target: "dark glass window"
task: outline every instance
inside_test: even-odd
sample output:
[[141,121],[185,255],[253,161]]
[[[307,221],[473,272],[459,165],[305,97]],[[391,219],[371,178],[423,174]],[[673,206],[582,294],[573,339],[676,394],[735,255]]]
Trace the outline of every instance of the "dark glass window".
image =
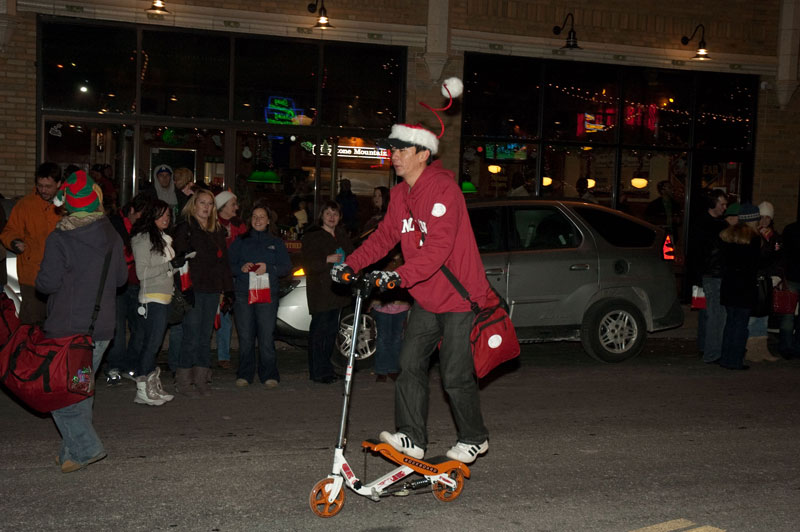
[[400,100],[405,76],[405,52],[402,48],[382,46],[336,43],[324,45],[324,70],[322,86],[322,121],[324,125],[386,129],[398,121]]
[[477,207],[468,209],[470,220],[478,248],[480,252],[487,252],[500,251],[504,248],[502,224],[502,214],[504,211],[502,208]]
[[696,144],[697,148],[744,150],[752,148],[757,96],[757,76],[727,75],[708,73],[698,73],[697,84],[697,107]]
[[67,24],[46,23],[41,26],[42,63],[41,67],[43,108],[55,110],[85,111],[96,113],[131,113],[134,109],[136,74],[135,52],[136,48],[136,34],[133,29]]
[[317,81],[318,48],[316,44],[253,38],[237,38],[235,45],[235,77],[234,118],[276,124],[312,125],[317,115],[315,98]]
[[463,121],[463,131],[464,135],[531,139],[537,137],[537,127],[540,91],[539,80],[541,70],[540,61],[531,59],[483,54],[466,54],[464,70],[465,87]]
[[688,146],[691,121],[691,79],[685,72],[655,69],[630,69],[623,70],[623,85],[624,95],[622,123],[622,141],[628,144],[662,146]]
[[655,237],[654,229],[607,211],[596,208],[576,206],[574,210],[603,238],[612,245],[620,247],[648,247],[653,244]]
[[612,142],[615,138],[615,130],[619,122],[617,114],[618,96],[617,69],[610,65],[557,61],[553,61],[546,64],[545,101],[543,123],[543,137],[552,140],[577,140],[583,142]]
[[514,206],[512,210],[512,229],[509,234],[509,245],[510,249],[542,250],[572,248],[577,247],[581,241],[581,237],[574,225],[559,211],[554,207],[531,206]]
[[178,117],[228,118],[228,90],[230,74],[230,38],[223,36],[177,32],[173,30],[168,32],[154,31],[143,31],[142,63],[140,77],[142,85],[142,113]]

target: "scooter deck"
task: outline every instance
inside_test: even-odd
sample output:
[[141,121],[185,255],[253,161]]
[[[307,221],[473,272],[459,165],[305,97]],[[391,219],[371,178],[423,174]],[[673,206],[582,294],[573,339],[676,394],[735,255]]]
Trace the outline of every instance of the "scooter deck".
[[424,476],[431,476],[443,474],[454,469],[459,469],[466,479],[470,477],[470,471],[467,465],[457,460],[450,459],[445,456],[437,456],[427,460],[416,459],[398,451],[388,444],[374,439],[367,439],[362,442],[362,447],[373,452],[379,453],[396,464],[406,466],[412,469],[417,473]]

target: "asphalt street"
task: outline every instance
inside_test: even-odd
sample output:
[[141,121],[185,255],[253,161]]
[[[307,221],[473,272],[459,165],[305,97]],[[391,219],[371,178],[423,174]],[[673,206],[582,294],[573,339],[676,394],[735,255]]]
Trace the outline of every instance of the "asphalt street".
[[[482,382],[481,401],[490,436],[490,451],[473,465],[460,497],[451,502],[440,502],[429,491],[375,502],[348,490],[342,512],[329,519],[318,518],[308,506],[310,488],[330,472],[340,418],[343,386],[311,383],[307,378],[305,352],[286,348],[279,353],[282,376],[280,388],[269,390],[259,386],[235,388],[233,370],[215,370],[211,398],[179,399],[159,408],[133,404],[135,389],[131,381],[111,389],[101,384],[96,393],[95,424],[109,457],[78,473],[62,474],[54,462],[60,438],[50,418],[32,414],[0,393],[0,471],[3,477],[0,501],[0,531],[36,530],[325,531],[477,530],[572,531],[796,531],[800,525],[800,391],[800,360],[755,364],[750,371],[730,371],[701,363],[691,340],[672,333],[649,339],[642,356],[619,365],[601,364],[587,357],[577,343],[525,344],[522,356]],[[361,441],[393,427],[393,383],[376,383],[367,365],[355,373],[346,455],[356,474],[368,482],[393,468],[384,458],[361,453]],[[444,453],[455,441],[455,431],[435,366],[432,371],[428,456]]]

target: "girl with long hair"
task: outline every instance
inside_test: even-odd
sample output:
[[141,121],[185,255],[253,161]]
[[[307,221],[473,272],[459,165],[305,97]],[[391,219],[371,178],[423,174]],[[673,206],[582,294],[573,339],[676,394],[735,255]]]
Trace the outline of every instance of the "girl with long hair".
[[175,260],[175,252],[172,246],[172,238],[165,232],[171,224],[171,207],[163,200],[152,200],[143,210],[142,214],[133,225],[131,231],[131,244],[137,275],[140,282],[139,299],[140,328],[143,332],[142,346],[139,353],[135,376],[137,391],[134,402],[140,404],[159,406],[173,399],[173,396],[164,392],[160,379],[160,369],[156,364],[156,358],[161,346],[167,325],[168,310],[173,294],[173,264]]

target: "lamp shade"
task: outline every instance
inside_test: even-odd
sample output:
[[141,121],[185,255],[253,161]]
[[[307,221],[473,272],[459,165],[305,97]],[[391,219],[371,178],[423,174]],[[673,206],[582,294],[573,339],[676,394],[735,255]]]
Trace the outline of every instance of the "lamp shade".
[[276,184],[281,182],[281,181],[277,173],[271,170],[254,170],[248,178],[248,182],[261,183],[269,183]]

